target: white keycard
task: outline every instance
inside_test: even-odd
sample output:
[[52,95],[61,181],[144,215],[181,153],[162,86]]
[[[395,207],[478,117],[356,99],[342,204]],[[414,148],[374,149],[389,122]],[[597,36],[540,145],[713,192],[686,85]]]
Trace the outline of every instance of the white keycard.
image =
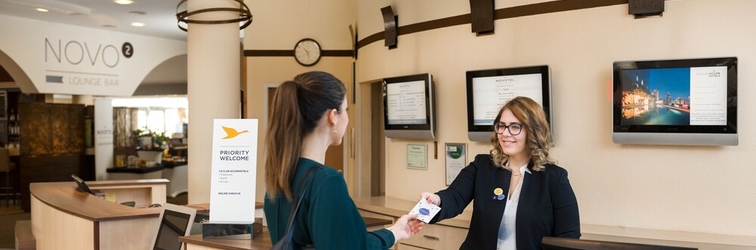
[[417,219],[422,221],[428,224],[431,220],[441,209],[440,207],[430,203],[423,199],[419,201],[409,213],[410,214],[418,214]]

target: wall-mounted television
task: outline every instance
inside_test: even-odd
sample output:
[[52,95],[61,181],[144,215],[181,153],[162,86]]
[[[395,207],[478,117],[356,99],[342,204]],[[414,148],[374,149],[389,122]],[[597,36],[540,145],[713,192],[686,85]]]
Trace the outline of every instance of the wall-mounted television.
[[434,86],[431,73],[420,74],[387,78],[383,79],[384,124],[385,131],[385,135],[389,138],[422,139],[434,139],[435,125],[435,117]]
[[468,137],[472,141],[489,141],[493,133],[493,124],[500,108],[508,101],[518,96],[526,96],[539,103],[545,111],[547,120],[551,125],[551,104],[550,93],[551,83],[549,66],[544,65],[540,66],[534,66],[466,71]]
[[732,57],[716,58],[644,61],[625,61],[613,62],[613,142],[623,144],[695,145],[738,145],[737,122],[737,57]]

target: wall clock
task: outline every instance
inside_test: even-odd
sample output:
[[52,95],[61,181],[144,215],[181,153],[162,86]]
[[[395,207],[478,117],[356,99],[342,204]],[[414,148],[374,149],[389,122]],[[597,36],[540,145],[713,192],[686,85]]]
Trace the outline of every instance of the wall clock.
[[298,63],[304,66],[311,66],[316,64],[320,59],[322,55],[322,51],[320,46],[318,42],[314,40],[309,38],[305,38],[297,42],[294,48],[294,57]]

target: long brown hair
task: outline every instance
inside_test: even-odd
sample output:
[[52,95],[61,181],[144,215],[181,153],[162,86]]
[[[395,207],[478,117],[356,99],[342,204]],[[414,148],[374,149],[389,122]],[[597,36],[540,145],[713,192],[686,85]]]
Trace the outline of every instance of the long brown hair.
[[270,115],[266,140],[265,169],[267,194],[272,197],[280,192],[284,194],[288,200],[292,200],[291,184],[302,149],[302,139],[314,130],[326,110],[335,109],[339,112],[343,112],[340,108],[345,96],[345,87],[343,83],[331,74],[324,72],[314,71],[298,75],[291,81],[287,81],[279,86],[272,100],[272,111]]
[[[523,125],[527,132],[526,135],[527,146],[530,151],[530,161],[533,162],[533,171],[540,171],[544,169],[543,165],[549,163],[554,165],[555,161],[549,154],[549,150],[551,147],[550,129],[543,108],[535,101],[527,97],[518,96],[507,102],[500,110],[494,122],[498,124],[504,110],[510,110],[513,114]],[[492,158],[496,166],[511,170],[511,167],[507,167],[505,163],[509,158],[503,152],[496,133],[494,132],[490,140],[494,148],[490,152]]]

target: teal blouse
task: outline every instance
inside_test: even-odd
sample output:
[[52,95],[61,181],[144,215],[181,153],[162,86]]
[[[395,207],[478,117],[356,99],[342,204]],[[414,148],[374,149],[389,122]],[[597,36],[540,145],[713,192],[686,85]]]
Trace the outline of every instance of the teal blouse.
[[[391,231],[384,229],[368,232],[366,226],[353,201],[349,195],[345,181],[342,175],[332,168],[320,164],[312,160],[300,157],[292,186],[292,191],[295,197],[297,189],[308,169],[317,165],[324,166],[316,171],[295,218],[293,239],[296,243],[314,245],[316,249],[387,249],[394,244],[395,238]],[[286,228],[293,203],[287,200],[283,194],[278,193],[272,201],[266,191],[264,203],[264,212],[266,217],[268,230],[273,243],[278,242],[285,234]]]

